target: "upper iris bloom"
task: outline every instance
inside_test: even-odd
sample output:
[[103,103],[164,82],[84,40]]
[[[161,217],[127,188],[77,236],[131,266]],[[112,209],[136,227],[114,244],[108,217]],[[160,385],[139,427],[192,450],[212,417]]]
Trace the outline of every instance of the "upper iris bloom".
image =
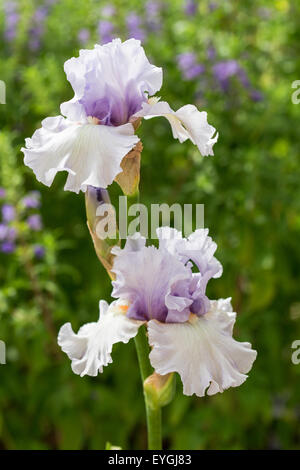
[[122,170],[120,164],[125,155],[136,145],[139,139],[135,134],[135,128],[142,117],[148,118],[161,115],[167,117],[172,126],[174,137],[178,138],[181,142],[189,138],[198,146],[202,155],[212,155],[212,146],[217,139],[214,128],[208,125],[205,112],[199,112],[194,106],[188,105],[175,112],[165,103],[149,97],[155,94],[162,86],[162,69],[150,64],[138,40],[132,39],[122,42],[118,38],[102,46],[97,45],[91,50],[81,50],[78,58],[72,58],[65,63],[65,71],[75,93],[71,100],[62,104],[60,116],[46,118],[42,123],[42,127],[35,132],[32,138],[26,139],[26,148],[22,149],[25,156],[24,162],[33,170],[38,180],[47,185],[51,185],[57,172],[68,171],[65,189],[76,192],[85,191],[88,185],[106,188]]
[[[209,300],[205,293],[207,282],[213,277],[220,277],[223,268],[214,256],[216,245],[208,235],[208,230],[197,230],[188,239],[182,238],[181,233],[167,227],[158,229],[159,247],[145,246],[145,239],[139,236],[128,240],[123,250],[114,248],[115,258],[113,270],[116,276],[112,296],[118,299],[109,306],[106,302],[100,302],[100,317],[98,322],[85,324],[76,335],[68,322],[61,328],[58,338],[59,344],[72,361],[72,369],[77,374],[94,376],[103,371],[103,367],[112,362],[111,355],[113,345],[118,342],[126,343],[137,334],[139,328],[143,323],[147,325],[149,342],[151,346],[150,361],[157,374],[164,375],[173,372],[178,372],[182,378],[184,394],[203,396],[206,392],[211,395],[231,387],[239,386],[244,382],[256,356],[249,343],[236,341],[232,336],[236,315],[232,310],[230,299]],[[199,272],[192,272],[192,266],[196,267]]]

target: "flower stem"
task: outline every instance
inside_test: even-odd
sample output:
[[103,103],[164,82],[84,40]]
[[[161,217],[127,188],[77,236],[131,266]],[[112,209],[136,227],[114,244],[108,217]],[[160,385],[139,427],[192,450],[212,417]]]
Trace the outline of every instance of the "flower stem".
[[[157,407],[150,406],[146,396],[145,391],[144,394],[145,404],[147,419],[148,443],[148,450],[161,450],[162,448],[161,417],[161,407],[157,406]],[[144,326],[141,326],[138,333],[135,338],[135,342],[140,369],[142,381],[143,383],[153,372],[149,359],[149,354],[150,350],[149,345],[146,334],[146,330]]]

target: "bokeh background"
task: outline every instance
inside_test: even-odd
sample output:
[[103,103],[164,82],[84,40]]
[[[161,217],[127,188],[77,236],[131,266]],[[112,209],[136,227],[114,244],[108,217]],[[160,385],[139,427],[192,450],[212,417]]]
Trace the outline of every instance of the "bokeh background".
[[164,84],[160,94],[176,109],[189,102],[209,112],[209,120],[221,133],[214,157],[202,158],[191,143],[182,145],[172,139],[169,124],[163,118],[144,122],[139,131],[143,143],[141,201],[147,204],[153,202],[205,204],[205,224],[218,244],[217,256],[224,266],[223,277],[209,283],[209,297],[231,297],[238,316],[235,332],[236,339],[251,341],[259,353],[249,378],[241,387],[207,398],[185,397],[179,380],[175,400],[163,410],[165,449],[300,449],[300,366],[292,363],[292,342],[300,337],[300,228],[299,105],[291,104],[292,82],[300,78],[300,3],[284,0],[220,0],[112,1],[90,0],[0,1],[0,78],[7,86],[6,105],[0,104],[0,338],[7,344],[7,365],[0,365],[0,449],[103,449],[108,441],[125,449],[141,449],[146,447],[146,433],[142,393],[134,342],[118,345],[113,352],[114,363],[98,378],[80,378],[71,372],[69,360],[56,345],[57,332],[64,322],[71,321],[75,330],[83,323],[97,319],[99,298],[110,299],[111,288],[107,275],[95,256],[85,223],[84,197],[63,191],[65,175],[59,174],[50,190],[38,184],[30,170],[24,167],[20,148],[45,117],[59,114],[59,105],[73,96],[63,70],[64,62],[83,48],[110,41],[112,37],[141,39],[150,60],[164,69]]

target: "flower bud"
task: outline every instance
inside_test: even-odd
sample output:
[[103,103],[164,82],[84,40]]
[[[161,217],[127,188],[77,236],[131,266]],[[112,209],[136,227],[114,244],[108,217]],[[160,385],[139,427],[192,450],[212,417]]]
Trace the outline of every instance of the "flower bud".
[[156,409],[156,408],[165,406],[171,402],[175,394],[176,382],[175,378],[174,373],[170,373],[162,376],[155,372],[144,381],[144,391],[146,398],[147,402],[151,408]]

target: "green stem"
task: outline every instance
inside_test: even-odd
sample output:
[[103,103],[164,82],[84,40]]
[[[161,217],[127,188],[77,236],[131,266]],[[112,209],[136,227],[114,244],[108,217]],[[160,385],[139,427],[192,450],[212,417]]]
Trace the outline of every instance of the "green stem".
[[[159,406],[154,408],[149,405],[146,395],[144,394],[145,404],[147,419],[148,443],[148,450],[161,450],[162,448],[161,416],[161,409]],[[135,338],[135,342],[140,370],[141,374],[142,382],[153,373],[153,370],[150,363],[149,358],[150,349],[148,341],[146,334],[146,330],[144,326],[141,326],[138,333]]]

